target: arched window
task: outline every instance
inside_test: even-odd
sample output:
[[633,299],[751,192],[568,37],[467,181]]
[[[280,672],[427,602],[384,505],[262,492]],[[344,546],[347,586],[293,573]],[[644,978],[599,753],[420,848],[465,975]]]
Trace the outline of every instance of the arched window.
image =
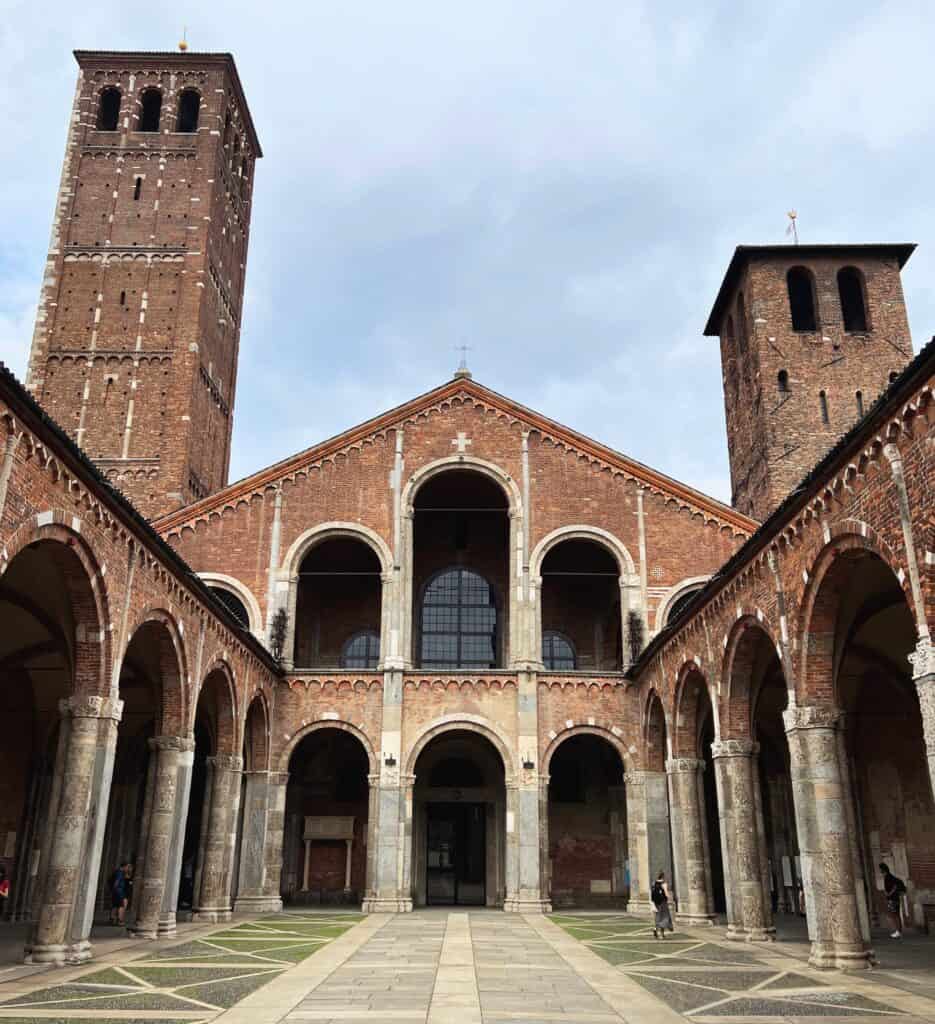
[[826,392],[823,390],[819,392],[820,407],[822,422],[827,425],[829,422],[829,410]]
[[469,569],[453,568],[436,575],[425,588],[421,616],[421,667],[433,669],[490,669],[497,667],[497,605],[493,588],[485,578]]
[[240,135],[235,133],[233,140],[231,154],[229,164],[232,173],[236,173],[239,161],[238,159],[241,147]]
[[670,624],[703,588],[700,586],[689,590],[679,595],[673,602],[666,615],[665,625]]
[[778,391],[779,389],[780,394],[786,394],[790,392],[789,379],[788,373],[784,368],[778,372],[777,377]]
[[868,330],[863,282],[859,271],[853,267],[845,267],[838,272],[837,279],[844,329],[847,333],[864,332]]
[[890,384],[894,383],[898,377],[898,373],[895,371],[890,371],[888,378]]
[[97,121],[97,129],[104,131],[116,131],[118,127],[121,101],[121,91],[115,87],[108,87],[103,90],[100,97]]
[[811,273],[805,267],[794,267],[787,272],[787,287],[788,291],[793,330],[804,332],[813,332],[817,330],[817,319],[813,286]]
[[200,106],[200,94],[194,89],[185,89],[181,94],[179,101],[177,124],[177,131],[181,133],[192,133],[196,131],[198,126]]
[[161,93],[158,89],[152,88],[144,91],[141,98],[141,106],[139,131],[153,133],[159,131],[162,97]]
[[213,594],[231,613],[241,624],[245,629],[249,629],[249,616],[246,608],[240,598],[230,591],[222,587],[212,587],[209,588]]
[[345,643],[342,650],[340,668],[375,669],[379,663],[380,643],[379,634],[374,630],[365,630],[354,634]]
[[225,115],[225,120],[223,136],[223,145],[226,149],[230,144],[232,128],[232,119],[230,110],[228,109]]
[[576,669],[576,658],[574,648],[570,640],[560,633],[555,631],[546,631],[543,635],[543,647],[542,658],[546,669],[550,671],[570,671]]
[[857,410],[857,414],[860,419],[864,416],[864,406],[862,393],[859,389],[855,394]]
[[142,184],[143,180],[141,176],[137,176],[135,180],[133,197],[134,201],[138,201],[141,196],[141,192]]
[[737,333],[739,349],[742,354],[745,354],[747,349],[747,333],[745,303],[743,292],[738,293],[737,308]]

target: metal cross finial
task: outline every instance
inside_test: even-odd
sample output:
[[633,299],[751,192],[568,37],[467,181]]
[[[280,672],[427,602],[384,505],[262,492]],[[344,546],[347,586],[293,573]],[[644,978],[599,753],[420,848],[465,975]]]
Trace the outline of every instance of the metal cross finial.
[[457,378],[466,378],[470,379],[472,375],[467,365],[467,352],[471,350],[471,347],[465,344],[455,346],[455,350],[461,352],[461,359],[454,376]]
[[797,211],[793,209],[787,212],[787,216],[789,219],[789,225],[787,226],[786,235],[792,235],[794,240],[794,244],[798,246],[799,242],[797,231]]

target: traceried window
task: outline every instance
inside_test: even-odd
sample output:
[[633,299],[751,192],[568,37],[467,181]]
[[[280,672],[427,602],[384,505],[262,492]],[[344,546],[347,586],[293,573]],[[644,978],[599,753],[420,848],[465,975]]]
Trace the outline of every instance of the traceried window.
[[380,649],[380,641],[379,634],[374,630],[364,630],[353,635],[344,644],[341,656],[341,668],[376,669],[379,661]]
[[97,129],[103,131],[116,131],[118,127],[121,98],[121,91],[115,87],[109,87],[101,91],[97,122]]
[[576,667],[576,658],[574,648],[570,640],[557,631],[546,631],[543,635],[543,647],[542,658],[546,669],[550,671],[573,671]]
[[804,267],[792,267],[787,274],[787,284],[793,330],[801,332],[813,332],[817,330],[817,318],[813,285],[811,273]]
[[468,569],[454,568],[442,572],[431,580],[424,592],[421,615],[421,667],[432,669],[491,669],[497,667],[497,607],[494,589],[484,577]]
[[177,121],[177,131],[181,133],[194,133],[198,127],[200,104],[200,94],[194,89],[185,89],[180,96]]

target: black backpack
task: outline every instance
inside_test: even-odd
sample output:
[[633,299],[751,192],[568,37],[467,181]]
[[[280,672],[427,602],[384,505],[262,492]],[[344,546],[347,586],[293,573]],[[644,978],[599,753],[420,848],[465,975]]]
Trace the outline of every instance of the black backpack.
[[653,885],[651,891],[651,899],[653,903],[657,907],[666,902],[666,895],[662,883],[657,880]]

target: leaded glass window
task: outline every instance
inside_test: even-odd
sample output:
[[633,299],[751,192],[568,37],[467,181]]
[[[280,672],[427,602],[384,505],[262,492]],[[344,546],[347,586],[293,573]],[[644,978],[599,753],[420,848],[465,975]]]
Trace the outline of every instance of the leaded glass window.
[[494,589],[482,576],[470,570],[457,568],[445,571],[434,578],[426,588],[423,599],[421,622],[421,667],[431,669],[489,669],[497,667],[497,609]]
[[346,641],[342,649],[341,662],[341,668],[375,669],[379,663],[380,641],[378,633],[372,630],[357,632]]
[[543,651],[542,655],[545,668],[550,671],[564,671],[575,670],[576,666],[575,650],[571,642],[559,632],[548,631],[543,634]]

